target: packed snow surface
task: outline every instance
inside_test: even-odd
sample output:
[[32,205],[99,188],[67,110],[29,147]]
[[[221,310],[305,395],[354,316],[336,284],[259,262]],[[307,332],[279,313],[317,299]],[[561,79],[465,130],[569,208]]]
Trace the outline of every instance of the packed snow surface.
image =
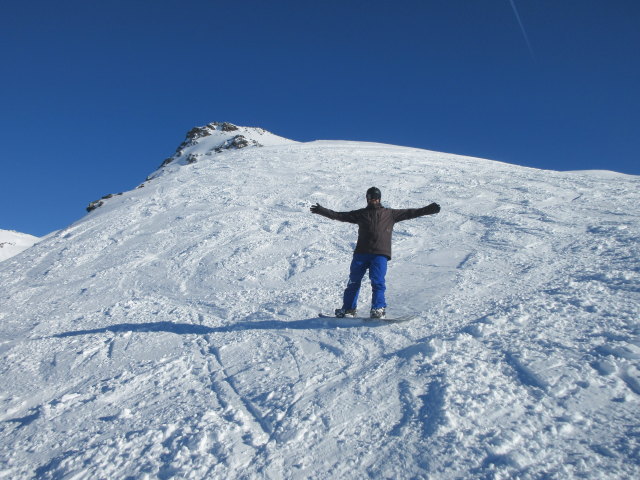
[[30,247],[39,240],[37,237],[31,235],[9,230],[0,230],[0,262],[14,256]]
[[[542,171],[479,159],[371,143],[326,141],[224,151],[189,164],[172,163],[143,187],[113,198],[77,222],[0,265],[0,478],[78,479],[83,478],[392,478],[396,479],[505,478],[640,478],[640,177],[598,173]],[[381,189],[386,207],[420,207],[436,201],[442,213],[396,224],[387,288],[390,317],[413,313],[419,317],[405,324],[317,318],[339,306],[358,228],[309,213],[311,203],[342,211],[364,207],[364,191],[373,184]],[[359,309],[367,313],[371,287],[364,286]]]

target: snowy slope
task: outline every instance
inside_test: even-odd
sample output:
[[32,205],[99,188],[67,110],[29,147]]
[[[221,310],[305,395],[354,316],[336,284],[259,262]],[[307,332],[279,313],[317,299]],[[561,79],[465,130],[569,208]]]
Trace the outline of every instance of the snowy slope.
[[26,249],[30,247],[39,240],[38,237],[14,231],[4,230],[0,230],[0,262],[16,255]]
[[[0,265],[0,478],[432,478],[634,478],[640,473],[640,220],[638,212],[640,177],[541,171],[491,161],[372,143],[326,141],[225,151],[193,163],[170,162],[146,186],[113,198],[79,221]],[[387,292],[392,316],[416,311],[420,318],[400,326],[317,318],[317,312],[338,306],[356,236],[356,227],[309,214],[309,206],[316,202],[337,210],[361,208],[365,190],[374,184],[383,191],[383,204],[399,208],[441,203],[442,213],[397,224]],[[359,307],[366,311],[370,288],[364,287]]]

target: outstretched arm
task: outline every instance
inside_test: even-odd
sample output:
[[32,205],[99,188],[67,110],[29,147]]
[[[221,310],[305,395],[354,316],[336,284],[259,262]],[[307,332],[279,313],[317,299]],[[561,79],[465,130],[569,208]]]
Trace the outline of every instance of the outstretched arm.
[[327,211],[329,210],[324,207],[322,207],[319,203],[315,203],[317,204],[311,206],[310,209],[311,212],[315,214],[318,214],[323,215],[325,211]]
[[440,212],[441,208],[437,203],[432,203],[429,205],[421,208],[413,209],[393,209],[394,219],[396,222],[415,218],[426,215],[431,215]]
[[330,219],[345,222],[353,223],[357,223],[358,221],[357,217],[354,212],[336,212],[321,206],[318,202],[316,205],[311,206],[310,211],[315,214],[318,214]]

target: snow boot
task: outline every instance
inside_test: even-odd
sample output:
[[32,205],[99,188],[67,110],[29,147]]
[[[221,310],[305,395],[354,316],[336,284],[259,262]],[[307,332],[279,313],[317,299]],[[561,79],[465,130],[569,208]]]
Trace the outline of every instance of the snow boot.
[[340,309],[335,309],[335,317],[340,318],[346,318],[344,317],[352,318],[356,316],[356,309],[348,309],[338,308]]
[[370,318],[375,319],[384,319],[386,314],[384,306],[383,308],[371,309],[370,314]]

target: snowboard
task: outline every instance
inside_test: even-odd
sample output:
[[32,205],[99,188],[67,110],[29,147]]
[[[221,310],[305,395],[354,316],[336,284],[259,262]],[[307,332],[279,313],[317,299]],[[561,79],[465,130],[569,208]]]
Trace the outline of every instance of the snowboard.
[[347,321],[352,320],[357,320],[366,323],[386,324],[399,323],[410,321],[418,317],[414,314],[410,314],[392,318],[386,317],[388,318],[381,319],[366,317],[346,317],[340,318],[330,314],[320,312],[319,315],[320,318],[331,318],[331,319]]

